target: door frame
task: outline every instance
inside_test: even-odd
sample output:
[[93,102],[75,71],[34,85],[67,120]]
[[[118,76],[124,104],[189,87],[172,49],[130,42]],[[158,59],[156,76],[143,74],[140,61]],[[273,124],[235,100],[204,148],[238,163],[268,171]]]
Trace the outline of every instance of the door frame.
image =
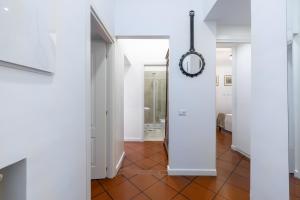
[[[139,39],[144,39],[148,40],[153,39],[165,39],[169,41],[168,57],[170,54],[170,47],[171,39],[170,35],[149,35],[145,34],[147,35],[117,35],[115,36],[117,40],[122,39],[132,39],[130,40]],[[156,65],[162,66],[166,66],[166,64],[164,63],[144,63],[143,66],[158,66]],[[144,135],[145,137],[144,130],[144,118],[143,120],[142,126],[143,128],[143,135],[141,139],[142,140],[126,140],[129,141],[137,141],[139,142],[144,141]],[[166,79],[168,85],[170,85],[169,81],[169,77],[167,81]],[[169,97],[169,89],[167,92],[167,96]],[[168,78],[170,75],[169,71],[167,74]],[[169,111],[169,104],[168,102],[167,108]],[[143,105],[143,113],[144,111],[144,106],[146,105]],[[170,69],[168,68],[167,68],[168,70]],[[169,123],[168,126],[169,128]],[[144,117],[144,115],[142,116]],[[143,83],[144,85],[144,82]],[[144,86],[143,87],[144,89]],[[144,104],[144,101],[143,102]]]
[[[86,50],[87,54],[86,63],[86,73],[85,75],[86,79],[85,84],[86,82],[86,114],[85,118],[86,122],[86,133],[85,137],[86,143],[86,185],[86,200],[91,200],[91,136],[92,132],[91,127],[91,77],[91,39],[92,41],[91,32],[91,27],[92,29],[91,20],[92,18],[96,20],[97,27],[97,31],[102,38],[107,44],[107,70],[111,70],[113,63],[114,55],[112,51],[115,41],[113,36],[109,32],[97,14],[94,8],[95,6],[91,5],[90,9],[87,13],[87,30],[86,34],[87,42]],[[110,176],[110,173],[114,171],[113,166],[112,160],[111,158],[113,154],[112,136],[111,132],[110,123],[107,123],[107,139],[106,137],[107,145],[107,176]],[[110,85],[111,78],[109,72],[107,75],[107,96],[111,95],[110,94],[110,90],[111,84]],[[107,121],[110,122],[110,116],[108,116]]]
[[[144,67],[165,67],[166,69],[166,112],[168,109],[168,88],[167,90],[168,82],[168,66],[168,62],[166,58],[166,63],[146,63],[143,65],[144,69],[146,68]],[[155,108],[156,106],[155,98],[156,98],[154,94],[153,99],[153,107]],[[155,109],[154,109],[153,116],[153,121],[152,123],[154,124],[155,113]],[[166,129],[167,125],[165,123],[165,136],[166,138]],[[145,134],[143,131],[143,142],[145,139]],[[146,79],[145,75],[145,69],[144,71],[144,82],[145,84],[145,79]],[[145,107],[145,98],[143,102],[143,107]],[[167,111],[166,114],[165,119],[168,118],[167,113],[168,115]],[[143,122],[143,126],[144,128],[145,121],[144,119]],[[169,52],[169,48],[166,54],[166,56]],[[154,85],[155,83],[153,81],[153,88],[154,90]],[[145,85],[143,87],[143,89],[145,89]],[[145,114],[144,112],[144,116],[145,118]],[[163,141],[165,141],[165,138],[164,139]]]
[[[107,131],[108,119],[107,112],[108,108],[107,103],[107,49],[107,43],[98,36],[92,35],[91,46],[91,108],[91,114],[92,118],[91,125],[91,130],[92,134],[91,139],[91,153],[92,163],[91,170],[92,179],[99,179],[106,178],[107,172],[107,144],[106,140],[107,136]],[[93,156],[95,160],[93,164]]]
[[[244,38],[242,39],[229,36],[224,37],[227,39],[223,39],[224,36],[221,37],[216,39],[216,48],[231,48],[232,50],[232,55],[233,59],[232,66],[232,80],[236,79],[236,60],[235,62],[236,54],[236,47],[242,44],[251,44],[251,42],[250,38]],[[232,134],[236,133],[237,131],[237,112],[234,106],[232,106]],[[250,155],[234,145],[232,140],[232,142],[231,149],[241,154],[250,159],[252,155]],[[232,88],[232,105],[236,105],[236,99],[234,98],[236,95],[236,89],[237,85],[233,81]]]

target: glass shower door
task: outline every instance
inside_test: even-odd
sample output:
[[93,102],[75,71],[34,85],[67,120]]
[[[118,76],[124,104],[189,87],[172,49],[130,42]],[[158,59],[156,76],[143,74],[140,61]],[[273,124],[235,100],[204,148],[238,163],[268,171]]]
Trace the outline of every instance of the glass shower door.
[[289,162],[290,184],[290,199],[297,199],[299,196],[295,191],[296,186],[300,179],[300,0],[288,0],[287,3],[287,47],[288,69],[288,102],[289,138]]
[[166,72],[164,71],[145,71],[144,98],[144,104],[145,110],[144,119],[145,127],[145,131],[153,131],[157,130],[164,133],[164,126],[166,114]]

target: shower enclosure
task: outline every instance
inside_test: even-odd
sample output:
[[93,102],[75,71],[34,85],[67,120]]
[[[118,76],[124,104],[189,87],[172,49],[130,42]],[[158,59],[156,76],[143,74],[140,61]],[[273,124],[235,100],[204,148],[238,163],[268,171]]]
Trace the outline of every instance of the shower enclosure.
[[145,140],[157,140],[161,141],[164,139],[165,129],[166,105],[166,72],[165,67],[157,67],[157,70],[153,70],[154,66],[150,70],[145,67],[144,78],[144,120]]
[[[300,179],[300,0],[288,0],[287,3],[287,47],[288,69],[288,106],[289,114],[288,112],[289,126],[289,171],[292,178],[296,178]],[[291,191],[293,191],[293,184],[291,184]]]

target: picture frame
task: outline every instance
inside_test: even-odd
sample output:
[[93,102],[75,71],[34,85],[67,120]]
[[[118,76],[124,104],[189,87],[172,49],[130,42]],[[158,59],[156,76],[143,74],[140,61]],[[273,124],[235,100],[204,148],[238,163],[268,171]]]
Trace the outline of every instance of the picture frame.
[[45,1],[31,0],[22,1],[18,0],[1,0],[1,6],[4,6],[0,13],[1,17],[0,22],[1,29],[0,34],[0,46],[6,49],[0,52],[0,65],[8,67],[15,67],[24,70],[36,70],[54,74],[54,66],[56,62],[56,21],[55,5],[54,1],[49,0]]
[[224,86],[232,86],[232,75],[225,75],[224,78]]

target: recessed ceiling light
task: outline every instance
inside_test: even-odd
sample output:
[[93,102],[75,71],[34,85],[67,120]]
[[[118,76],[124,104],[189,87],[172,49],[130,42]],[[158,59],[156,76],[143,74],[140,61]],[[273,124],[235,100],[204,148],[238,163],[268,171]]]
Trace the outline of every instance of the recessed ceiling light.
[[5,7],[2,9],[7,12],[9,11],[9,8]]

